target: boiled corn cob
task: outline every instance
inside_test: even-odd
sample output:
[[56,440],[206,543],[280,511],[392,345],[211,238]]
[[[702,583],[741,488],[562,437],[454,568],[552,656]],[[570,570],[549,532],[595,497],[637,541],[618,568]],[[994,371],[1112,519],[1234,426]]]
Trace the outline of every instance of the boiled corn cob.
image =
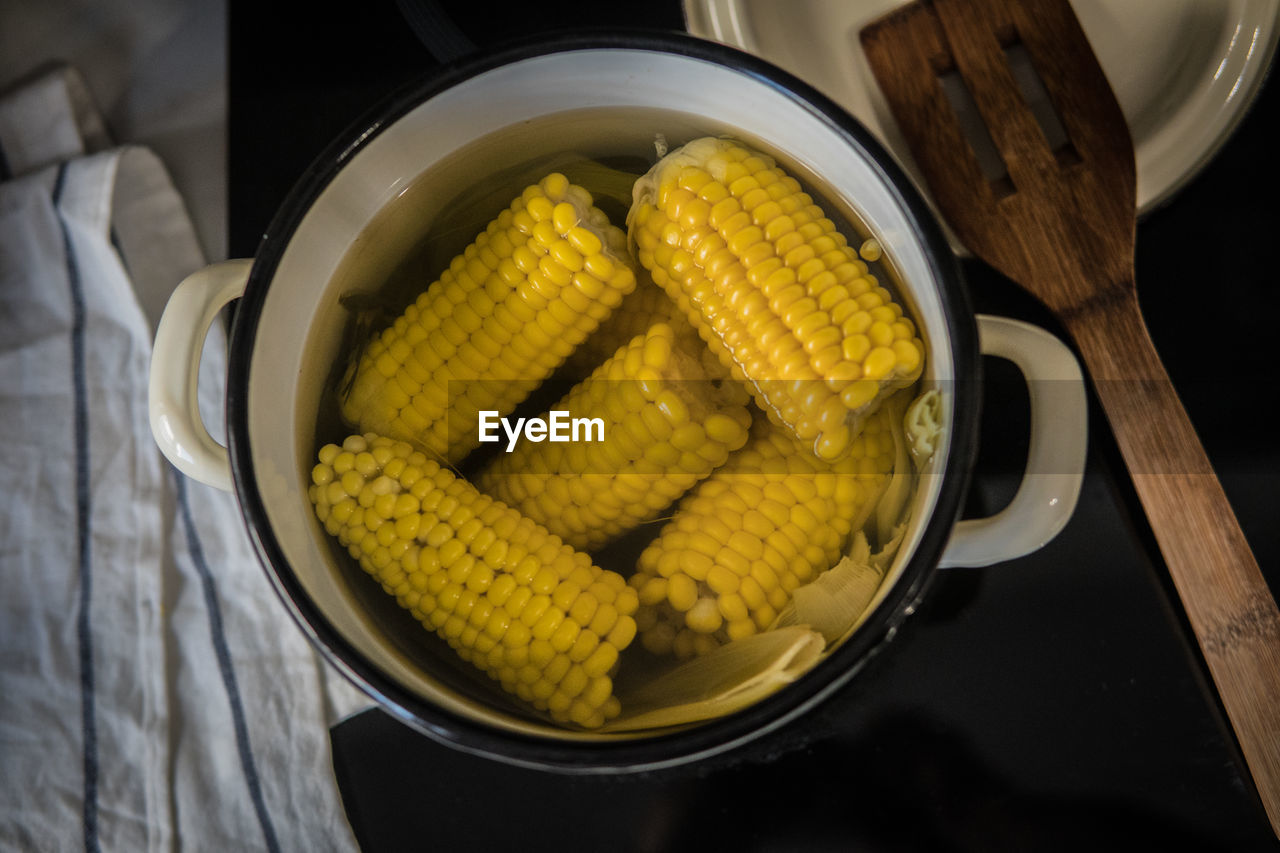
[[851,531],[861,526],[887,482],[894,463],[894,445],[888,415],[882,411],[869,417],[844,458],[832,464],[819,459],[786,430],[760,417],[755,421],[748,444],[686,497],[673,518],[641,555],[629,584],[639,592],[641,606],[636,618],[644,646],[652,652],[686,658],[769,628],[793,591],[837,563]]
[[636,285],[623,236],[593,204],[589,193],[555,172],[529,187],[480,234],[386,331],[372,341],[355,364],[342,403],[342,415],[361,430],[418,442],[440,458],[456,463],[479,444],[478,411],[494,410],[505,416],[557,367]]
[[847,454],[864,418],[893,390],[910,384],[921,372],[924,350],[913,324],[812,198],[770,158],[731,140],[706,137],[689,143],[664,157],[636,185],[628,225],[639,261],[675,301],[736,378],[748,381],[761,408],[826,460]]
[[571,378],[587,377],[617,351],[619,345],[645,333],[654,323],[664,323],[671,327],[679,347],[689,354],[696,355],[703,377],[714,379],[728,378],[728,371],[700,339],[696,330],[663,289],[655,284],[647,272],[641,269],[637,271],[637,286],[597,329],[571,355],[564,364],[564,373]]
[[513,507],[578,549],[596,549],[652,518],[728,459],[746,440],[751,418],[747,408],[750,399],[739,383],[699,380],[698,346],[688,353],[669,325],[660,322],[634,337],[552,408],[583,418],[599,418],[603,425],[603,442],[521,443],[513,452],[502,454],[481,473],[476,482],[480,490]]
[[369,434],[350,436],[341,445],[327,444],[319,452],[309,493],[319,520],[402,607],[507,690],[557,720],[595,728],[619,713],[620,706],[611,689],[619,653],[634,639],[637,597],[620,575],[600,568],[526,517],[484,494],[406,443]]

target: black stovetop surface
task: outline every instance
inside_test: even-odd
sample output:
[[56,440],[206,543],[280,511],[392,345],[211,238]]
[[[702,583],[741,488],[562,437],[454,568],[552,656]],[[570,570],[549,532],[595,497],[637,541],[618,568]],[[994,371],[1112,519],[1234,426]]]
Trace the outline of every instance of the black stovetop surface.
[[[941,572],[923,609],[870,669],[817,710],[760,744],[708,765],[640,776],[583,779],[519,769],[456,752],[373,710],[346,721],[333,731],[336,768],[351,822],[364,849],[737,850],[1092,849],[1272,849],[1273,840],[1105,421],[1091,395],[1091,444],[1080,508],[1061,535],[1037,554],[992,568]],[[1277,392],[1275,343],[1280,296],[1273,249],[1280,226],[1275,138],[1268,125],[1280,98],[1273,80],[1233,139],[1189,186],[1138,224],[1137,267],[1141,301],[1155,340],[1273,589],[1280,588],[1280,538],[1274,493],[1280,480],[1280,433],[1263,404]],[[438,66],[391,0],[376,0],[342,15],[311,5],[230,3],[230,248],[233,256],[251,256],[277,205],[316,153],[388,92]],[[517,14],[483,4],[443,3],[464,34],[479,42],[585,24],[682,29],[680,5],[672,0],[602,4],[544,0]],[[967,514],[990,515],[1011,497],[1026,453],[1026,392],[1013,368],[988,358],[981,451]],[[1021,318],[1062,334],[1049,312],[979,262],[964,263],[977,310]]]

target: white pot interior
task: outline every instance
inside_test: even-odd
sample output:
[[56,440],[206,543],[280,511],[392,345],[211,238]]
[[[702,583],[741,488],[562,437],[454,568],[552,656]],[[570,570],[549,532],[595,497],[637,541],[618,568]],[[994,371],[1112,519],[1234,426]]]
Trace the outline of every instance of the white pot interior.
[[[733,134],[767,151],[822,195],[824,204],[874,235],[883,246],[887,270],[925,336],[928,353],[924,384],[952,393],[953,356],[933,271],[907,213],[879,173],[827,119],[758,77],[701,59],[637,49],[594,49],[538,56],[482,73],[420,104],[375,137],[341,170],[306,213],[284,252],[262,306],[249,364],[247,410],[251,458],[268,520],[285,558],[310,598],[338,632],[370,662],[408,690],[448,710],[508,730],[576,740],[609,736],[569,732],[535,720],[480,673],[473,671],[403,611],[328,538],[314,516],[305,491],[319,445],[346,435],[330,416],[318,423],[349,316],[339,297],[376,292],[432,228],[448,227],[450,200],[513,163],[527,163],[570,150],[591,157],[634,155],[652,160],[655,134],[662,133],[672,147],[698,135]],[[912,529],[879,596],[884,596],[913,552],[937,499],[940,478],[926,473],[914,498]],[[944,470],[950,442],[944,442],[929,465]],[[447,252],[459,251],[474,235],[465,234]],[[438,275],[438,269],[423,273],[422,287]],[[525,185],[512,182],[508,199]]]

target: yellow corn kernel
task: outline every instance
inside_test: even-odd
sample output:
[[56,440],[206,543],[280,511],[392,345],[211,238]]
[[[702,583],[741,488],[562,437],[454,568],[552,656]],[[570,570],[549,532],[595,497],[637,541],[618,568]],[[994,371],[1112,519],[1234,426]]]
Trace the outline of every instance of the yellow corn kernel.
[[417,298],[394,323],[377,335],[349,366],[341,402],[342,417],[362,430],[420,443],[437,457],[455,464],[479,444],[477,411],[494,410],[505,416],[557,368],[635,286],[622,231],[608,224],[585,190],[569,185],[564,176],[555,172],[524,191]]
[[[746,380],[757,403],[821,458],[835,460],[847,455],[860,425],[889,393],[912,382],[921,374],[923,346],[899,347],[894,343],[920,344],[911,325],[896,326],[903,309],[866,272],[866,265],[809,195],[770,158],[731,140],[708,137],[695,140],[668,154],[636,183],[634,203],[627,222],[638,260],[675,303],[735,379]],[[844,393],[855,379],[873,386],[873,393]],[[878,244],[868,241],[862,245],[868,260],[878,259]],[[739,150],[748,152],[738,161],[728,155]]]
[[638,592],[640,605],[636,616],[644,647],[655,653],[688,657],[767,628],[796,587],[836,564],[852,531],[860,527],[889,480],[895,454],[891,436],[890,412],[884,409],[865,419],[863,431],[841,459],[830,463],[815,456],[787,430],[760,417],[753,423],[747,444],[684,497],[673,518],[664,525],[657,538],[642,551],[629,585]]
[[[638,598],[622,577],[592,565],[590,560],[517,511],[494,500],[405,442],[369,433],[320,450],[313,476],[327,483],[310,494],[318,517],[332,521],[331,535],[417,619],[451,645],[460,656],[496,679],[504,689],[545,710],[556,722],[598,726],[619,712],[609,680],[621,652],[634,639]],[[579,703],[576,717],[568,703],[553,708],[548,699],[559,689]],[[361,460],[339,476],[333,466],[345,451]],[[593,681],[591,690],[570,667],[575,660]],[[607,592],[615,604],[597,606],[597,592]],[[385,499],[390,505],[389,521],[374,509]],[[366,503],[372,508],[357,514],[353,506]]]

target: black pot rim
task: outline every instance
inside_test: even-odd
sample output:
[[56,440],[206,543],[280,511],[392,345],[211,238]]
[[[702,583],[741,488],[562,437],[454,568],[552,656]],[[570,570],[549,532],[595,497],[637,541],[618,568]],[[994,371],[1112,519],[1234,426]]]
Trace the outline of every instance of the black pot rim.
[[[657,769],[707,757],[748,742],[787,723],[844,685],[893,637],[922,596],[960,512],[976,450],[980,400],[980,362],[975,318],[957,261],[930,209],[885,149],[846,111],[799,79],[752,55],[683,34],[617,30],[606,32],[581,32],[523,41],[448,66],[393,93],[317,157],[289,193],[263,237],[232,325],[228,367],[226,423],[234,487],[252,542],[272,584],[296,622],[329,662],[384,708],[413,727],[455,748],[518,765],[571,772],[600,773]],[[425,701],[379,670],[342,636],[307,595],[272,530],[256,482],[248,424],[248,379],[254,338],[268,289],[285,249],[311,203],[354,155],[387,127],[422,102],[466,80],[497,67],[547,54],[600,49],[620,49],[675,54],[727,66],[785,92],[868,156],[909,217],[936,275],[956,372],[970,393],[954,395],[951,444],[936,507],[901,578],[856,634],[794,684],[737,713],[681,731],[637,739],[571,741],[504,731],[454,714]]]

